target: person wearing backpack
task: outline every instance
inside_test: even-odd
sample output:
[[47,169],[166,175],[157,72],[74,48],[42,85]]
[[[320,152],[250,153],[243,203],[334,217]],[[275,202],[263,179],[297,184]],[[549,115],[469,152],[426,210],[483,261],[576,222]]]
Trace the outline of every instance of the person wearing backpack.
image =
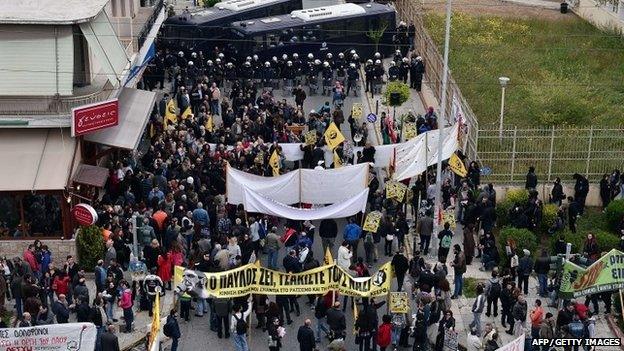
[[491,308],[493,304],[493,311],[494,317],[498,317],[498,301],[501,295],[502,289],[502,284],[498,276],[498,270],[494,269],[491,274],[491,276],[486,283],[486,290],[485,288],[487,299],[487,306],[485,315],[490,318],[491,312]]
[[382,323],[378,329],[377,340],[377,344],[380,348],[380,351],[386,351],[386,348],[391,344],[392,338],[392,322],[391,324],[392,319],[390,315],[384,315],[382,318]]
[[[578,314],[574,314],[572,322],[569,323],[566,328],[570,338],[583,338],[585,334],[585,327],[583,323],[579,318]],[[578,346],[575,346],[575,351],[578,351]]]
[[178,322],[176,318],[177,311],[175,309],[171,309],[170,313],[163,328],[163,334],[168,337],[172,339],[172,345],[170,351],[177,351],[179,339],[181,336],[180,330]]
[[446,263],[448,255],[452,242],[453,233],[450,229],[450,225],[447,221],[444,225],[444,229],[438,233],[439,244],[438,255],[438,260],[442,263]]
[[237,351],[249,351],[249,349],[246,336],[248,331],[248,326],[247,319],[251,313],[253,305],[251,295],[250,296],[247,303],[247,308],[244,312],[241,305],[234,306],[230,324],[233,335],[233,343]]

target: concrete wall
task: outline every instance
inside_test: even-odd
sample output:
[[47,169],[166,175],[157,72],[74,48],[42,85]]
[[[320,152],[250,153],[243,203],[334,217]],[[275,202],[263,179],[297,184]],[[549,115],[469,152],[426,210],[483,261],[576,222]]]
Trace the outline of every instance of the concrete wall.
[[[52,258],[54,262],[60,263],[64,262],[67,256],[70,255],[77,257],[76,252],[76,245],[75,240],[46,239],[42,240],[43,245],[47,245],[52,254]],[[28,245],[34,242],[35,238],[27,240],[0,240],[0,255],[9,259],[17,256],[21,258],[23,256],[23,252],[27,249]]]
[[576,0],[574,6],[571,7],[574,12],[580,17],[584,19],[601,29],[617,30],[620,33],[624,34],[624,3],[620,0],[618,11],[614,13],[611,9],[613,5],[604,5],[606,6],[597,5],[594,0]]
[[[586,201],[586,206],[597,207],[601,207],[602,204],[599,193],[599,186],[596,184],[590,184],[590,189]],[[506,193],[511,189],[523,189],[523,186],[513,185],[494,185],[497,195],[497,202],[504,200],[506,197]],[[538,190],[540,199],[545,203],[548,203],[550,193],[552,189],[552,183],[538,183]],[[574,184],[563,184],[564,193],[568,196],[574,196]]]

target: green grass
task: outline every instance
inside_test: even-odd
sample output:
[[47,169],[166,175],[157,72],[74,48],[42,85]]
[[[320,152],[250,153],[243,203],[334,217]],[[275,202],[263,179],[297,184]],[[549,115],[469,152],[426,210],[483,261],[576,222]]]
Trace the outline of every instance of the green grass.
[[464,277],[464,282],[463,293],[464,297],[469,298],[473,298],[477,297],[476,290],[477,285],[480,283],[485,283],[485,281],[480,279],[478,279],[471,277]]
[[[511,78],[506,94],[505,125],[523,127],[548,126],[619,126],[624,124],[624,64],[624,40],[615,34],[601,31],[584,21],[571,15],[564,20],[502,18],[495,16],[477,16],[456,12],[452,19],[450,62],[452,74],[479,120],[480,128],[498,124],[501,90],[498,80],[499,75]],[[444,16],[429,11],[425,16],[425,24],[441,52],[444,34]]]

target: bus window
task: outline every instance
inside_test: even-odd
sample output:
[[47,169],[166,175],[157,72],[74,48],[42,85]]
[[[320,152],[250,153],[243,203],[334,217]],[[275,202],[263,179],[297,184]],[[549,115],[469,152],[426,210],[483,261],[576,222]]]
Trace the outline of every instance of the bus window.
[[346,28],[345,35],[351,38],[356,37],[360,37],[366,34],[367,30],[366,25],[366,18],[353,18],[355,19],[350,19],[346,21]]
[[278,5],[272,6],[268,8],[268,15],[267,17],[279,15],[286,13],[287,13],[284,4],[280,4]]
[[324,36],[323,41],[338,40],[344,37],[344,21],[331,21],[333,22],[328,22],[323,25],[323,32]]

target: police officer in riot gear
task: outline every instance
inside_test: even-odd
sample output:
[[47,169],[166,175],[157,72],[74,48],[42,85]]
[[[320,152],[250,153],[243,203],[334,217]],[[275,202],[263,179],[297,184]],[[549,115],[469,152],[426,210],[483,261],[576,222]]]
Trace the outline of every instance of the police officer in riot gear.
[[349,67],[347,70],[347,82],[348,80],[346,91],[346,96],[348,96],[351,89],[353,88],[354,94],[354,96],[358,96],[358,82],[360,77],[359,72],[359,71],[354,63],[350,63]]
[[364,70],[365,74],[365,92],[372,92],[373,90],[374,72],[374,68],[373,61],[370,59],[366,61],[366,62]]
[[323,62],[322,74],[323,82],[323,95],[327,94],[328,97],[331,94],[333,77],[334,73],[332,68],[329,62],[325,61],[326,62]]

